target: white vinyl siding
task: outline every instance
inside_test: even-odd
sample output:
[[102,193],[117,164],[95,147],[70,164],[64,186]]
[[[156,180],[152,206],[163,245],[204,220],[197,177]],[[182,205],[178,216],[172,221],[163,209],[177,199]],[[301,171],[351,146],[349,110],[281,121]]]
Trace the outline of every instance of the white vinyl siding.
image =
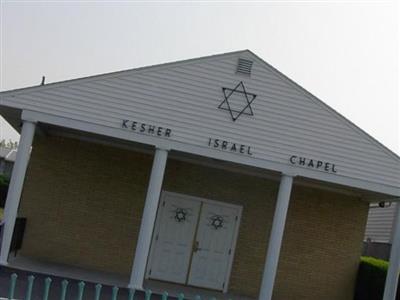
[[365,240],[369,239],[373,242],[378,242],[391,243],[392,235],[392,229],[396,211],[397,204],[393,203],[389,206],[384,208],[377,207],[377,204],[371,205],[371,206],[369,211],[367,225],[366,224]]
[[[45,113],[113,128],[120,129],[122,118],[172,129],[171,140],[193,146],[206,148],[209,137],[223,139],[252,147],[253,158],[278,163],[289,164],[289,156],[296,155],[334,163],[338,171],[337,175],[395,187],[399,187],[400,167],[398,158],[336,113],[280,75],[250,52],[245,51],[157,67],[146,68],[51,85],[40,88],[0,95],[3,105]],[[247,91],[258,95],[252,105],[254,116],[242,115],[236,122],[232,122],[229,112],[217,108],[223,99],[222,87],[234,88],[239,81],[244,82]],[[254,61],[251,77],[235,74],[238,57]]]

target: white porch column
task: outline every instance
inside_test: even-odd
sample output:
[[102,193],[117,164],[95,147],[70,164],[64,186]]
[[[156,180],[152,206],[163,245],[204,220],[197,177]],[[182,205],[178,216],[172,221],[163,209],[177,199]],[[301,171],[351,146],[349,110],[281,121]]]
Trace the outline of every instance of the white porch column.
[[132,270],[130,280],[128,287],[135,289],[143,289],[143,284],[145,273],[146,265],[148,258],[150,247],[152,234],[156,218],[156,214],[158,206],[162,185],[165,168],[167,160],[168,152],[167,150],[157,148],[155,154],[149,182],[141,224]]
[[289,204],[290,197],[293,181],[293,176],[283,174],[281,179],[272,226],[269,242],[266,260],[264,268],[262,283],[259,296],[259,300],[270,300],[272,297],[273,290],[279,258],[282,240],[286,221],[286,217]]
[[390,255],[389,266],[386,279],[383,300],[395,300],[396,295],[399,276],[400,268],[400,205],[397,203],[395,222],[394,231]]
[[35,131],[36,123],[29,121],[23,121],[23,124],[20,139],[15,162],[13,168],[6,201],[4,213],[3,235],[2,239],[0,257],[0,265],[6,265],[7,263],[8,257],[18,209],[22,190],[26,172],[30,156],[30,151]]

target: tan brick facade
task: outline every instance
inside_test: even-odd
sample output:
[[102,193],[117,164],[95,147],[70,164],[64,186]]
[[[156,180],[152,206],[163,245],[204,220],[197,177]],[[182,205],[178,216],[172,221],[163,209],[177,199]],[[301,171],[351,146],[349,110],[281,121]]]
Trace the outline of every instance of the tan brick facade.
[[274,291],[274,299],[281,299],[312,300],[316,299],[333,300],[352,300],[354,286],[360,258],[363,238],[368,211],[368,204],[352,197],[318,190],[295,187],[292,194],[287,220],[278,271],[276,285]]
[[24,187],[19,215],[27,217],[27,225],[21,254],[57,262],[101,270],[126,274],[130,271],[143,208],[145,195],[151,164],[151,156],[73,140],[54,138],[47,138],[39,140],[36,138]]
[[[152,160],[152,156],[70,139],[49,137],[40,139],[36,138],[25,185],[19,215],[27,217],[27,226],[21,255],[99,270],[124,274],[130,273]],[[284,239],[274,296],[277,300],[298,299],[352,299],[353,287],[368,208],[367,204],[347,196],[297,187],[293,192]],[[243,205],[243,212],[230,283],[230,292],[257,297],[259,290],[277,191],[278,183],[263,179],[177,161],[168,160],[163,189],[170,191]]]

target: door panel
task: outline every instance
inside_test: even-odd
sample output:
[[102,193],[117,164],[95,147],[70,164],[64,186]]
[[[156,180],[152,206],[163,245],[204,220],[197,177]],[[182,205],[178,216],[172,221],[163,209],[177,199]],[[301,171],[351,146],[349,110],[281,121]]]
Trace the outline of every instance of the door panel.
[[165,193],[161,202],[157,218],[156,230],[153,236],[151,255],[148,267],[148,274],[149,278],[179,283],[186,283],[187,273],[188,273],[193,242],[199,214],[201,202],[193,200],[183,195]]
[[223,290],[226,275],[228,271],[230,256],[233,251],[232,247],[236,229],[237,217],[239,213],[238,208],[215,204],[203,203],[200,215],[199,223],[196,238],[196,244],[198,244],[198,249],[193,252],[192,261],[188,281],[189,285],[208,288],[212,289]]

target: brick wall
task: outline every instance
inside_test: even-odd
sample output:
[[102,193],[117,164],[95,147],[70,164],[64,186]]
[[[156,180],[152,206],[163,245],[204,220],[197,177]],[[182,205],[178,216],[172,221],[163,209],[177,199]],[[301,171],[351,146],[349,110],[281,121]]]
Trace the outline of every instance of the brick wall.
[[150,156],[74,140],[51,137],[39,140],[36,137],[24,187],[19,215],[27,217],[27,225],[21,255],[95,269],[126,274],[130,273],[141,218],[152,159]]
[[[26,216],[28,220],[26,233],[21,254],[40,259],[124,274],[130,273],[152,160],[152,156],[69,139],[49,137],[36,140],[24,188],[20,211],[20,216]],[[321,191],[296,187],[293,192],[278,273],[274,299],[351,299],[366,218],[368,205],[350,197]],[[168,160],[163,189],[170,191],[243,205],[243,212],[230,283],[230,292],[256,297],[259,290],[277,191],[278,184],[267,180],[181,162]]]
[[295,187],[292,194],[279,265],[276,284],[274,291],[274,299],[293,299],[300,300],[311,299],[338,300],[353,299],[353,292],[362,246],[363,237],[368,211],[368,204],[352,197],[319,190],[309,189],[301,187]]

